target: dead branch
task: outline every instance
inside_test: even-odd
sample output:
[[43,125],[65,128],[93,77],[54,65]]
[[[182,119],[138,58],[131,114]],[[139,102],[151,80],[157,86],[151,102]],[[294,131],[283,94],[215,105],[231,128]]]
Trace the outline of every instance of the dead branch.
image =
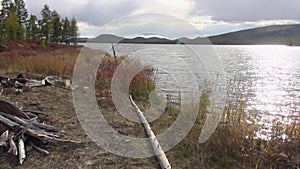
[[24,161],[26,157],[25,150],[24,140],[21,138],[18,139],[18,143],[19,157],[19,163],[22,164],[23,164]]
[[11,153],[16,156],[18,155],[17,147],[14,141],[14,135],[11,135],[9,138],[9,143],[10,149],[9,147],[8,153]]
[[6,141],[7,142],[9,138],[9,130],[6,130],[5,133],[4,131],[0,137],[0,146],[6,146],[7,145]]
[[39,147],[32,142],[30,141],[28,141],[29,144],[38,151],[47,155],[50,153],[46,150]]

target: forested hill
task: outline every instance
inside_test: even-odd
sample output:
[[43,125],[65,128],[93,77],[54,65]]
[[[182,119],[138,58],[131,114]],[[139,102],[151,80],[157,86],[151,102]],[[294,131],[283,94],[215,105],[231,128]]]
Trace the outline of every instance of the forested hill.
[[[291,45],[295,45],[299,46],[300,44],[300,24],[295,24],[297,25],[277,25],[262,27],[251,29],[244,30],[220,35],[214,36],[209,37],[209,38],[213,44],[220,44],[224,45],[228,44],[233,45],[243,45],[270,44]],[[197,39],[194,39],[193,42],[197,42]]]

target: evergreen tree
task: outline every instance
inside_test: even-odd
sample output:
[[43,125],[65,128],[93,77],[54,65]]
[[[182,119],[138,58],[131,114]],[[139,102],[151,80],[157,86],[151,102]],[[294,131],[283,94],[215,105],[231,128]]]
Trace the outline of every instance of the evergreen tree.
[[22,0],[15,0],[15,4],[16,8],[19,21],[20,25],[25,26],[26,21],[28,17],[28,13],[26,8],[25,6],[25,2]]
[[22,27],[19,23],[19,22],[15,6],[11,3],[11,5],[9,9],[9,12],[7,17],[4,21],[5,29],[5,39],[8,40],[23,40],[24,36],[24,33]]
[[75,17],[72,18],[71,23],[67,17],[61,20],[59,15],[57,11],[51,11],[48,5],[44,5],[41,11],[42,18],[40,20],[34,15],[30,15],[29,21],[28,19],[27,21],[28,15],[24,0],[1,0],[0,19],[0,40],[20,40],[24,39],[25,34],[27,39],[33,40],[40,39],[45,39],[48,43],[48,41],[52,41],[64,43],[68,46],[71,42],[77,45],[77,39],[79,35],[78,30],[78,26]]
[[52,38],[53,41],[59,43],[57,42],[61,42],[62,38],[62,23],[61,23],[59,14],[54,10],[51,14],[52,16],[53,31]]
[[5,27],[4,22],[5,20],[8,16],[10,5],[12,4],[12,0],[2,0],[1,6],[2,8],[0,11],[0,33],[2,36],[2,37],[6,36],[4,35],[5,31]]
[[63,20],[63,30],[62,37],[63,43],[64,41],[66,45],[69,45],[70,43],[70,23],[67,17]]
[[38,22],[38,27],[39,31],[38,36],[39,39],[43,39],[42,27],[43,23],[42,19],[39,19]]
[[74,16],[71,21],[70,30],[70,36],[71,40],[75,46],[76,44],[77,46],[77,39],[79,35],[78,31],[78,27],[77,22]]
[[2,3],[1,4],[2,8],[0,12],[0,20],[2,24],[7,17],[8,17],[8,12],[9,14],[10,7],[12,3],[12,0],[2,0]]
[[41,12],[42,18],[41,27],[41,31],[43,38],[45,38],[48,42],[50,39],[53,31],[52,20],[51,11],[48,5],[44,5],[44,7]]
[[27,34],[27,39],[34,40],[40,39],[39,38],[39,32],[40,32],[39,30],[37,17],[34,15],[30,15],[30,17],[26,25],[27,25],[26,27],[27,32],[26,36]]

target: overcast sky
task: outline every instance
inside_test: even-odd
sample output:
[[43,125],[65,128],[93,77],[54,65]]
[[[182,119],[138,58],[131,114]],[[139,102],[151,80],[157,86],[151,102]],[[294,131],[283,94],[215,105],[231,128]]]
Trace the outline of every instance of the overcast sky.
[[[70,17],[75,16],[78,22],[81,36],[85,36],[92,37],[102,33],[114,33],[120,36],[133,36],[139,34],[146,34],[150,32],[154,32],[158,34],[173,36],[177,36],[184,35],[190,37],[201,36],[201,33],[206,36],[224,33],[242,29],[275,24],[291,24],[300,23],[300,12],[299,8],[300,4],[300,0],[63,0],[59,1],[55,0],[25,0],[29,12],[38,16],[44,4],[48,4],[52,10],[57,10],[61,15]],[[155,15],[147,13],[157,13]],[[202,33],[195,32],[196,30]],[[112,28],[115,30],[108,30]]]

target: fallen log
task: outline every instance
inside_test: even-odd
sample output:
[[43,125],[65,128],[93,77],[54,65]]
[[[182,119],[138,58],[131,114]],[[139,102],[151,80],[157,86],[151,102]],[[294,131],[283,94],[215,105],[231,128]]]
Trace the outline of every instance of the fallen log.
[[1,124],[8,129],[15,131],[16,131],[18,126],[20,126],[18,124],[6,118],[1,115],[0,116],[0,124]]
[[[27,123],[23,123],[25,124],[24,126],[17,123],[1,115],[1,112],[0,115],[0,123],[4,126],[13,131],[16,132],[16,133],[21,131],[31,136],[39,139],[43,141],[51,142],[60,141],[65,141],[57,138],[61,136],[57,133],[53,133],[45,131],[44,131],[41,129],[34,127]],[[18,133],[17,135],[19,135]]]
[[0,115],[10,120],[19,124],[20,125],[25,126],[29,126],[31,128],[35,128],[33,125],[25,121],[25,119],[20,118],[16,116],[2,112],[0,110]]
[[48,76],[43,79],[41,80],[36,80],[34,79],[28,80],[28,86],[31,87],[35,87],[50,86],[54,86],[62,88],[69,89],[71,88],[71,81],[69,80],[63,79],[56,76]]
[[58,132],[59,131],[56,127],[49,125],[36,122],[32,122],[32,125],[38,128],[51,132]]
[[6,101],[7,100],[0,99],[0,111],[5,113],[14,115],[18,117],[23,117],[21,118],[29,119],[28,115],[27,115],[16,106],[10,102]]
[[14,122],[18,123],[18,124],[23,126],[27,126],[32,129],[37,130],[42,130],[46,131],[50,133],[51,132],[58,132],[58,129],[55,127],[50,125],[39,123],[35,121],[33,121],[33,119],[30,120],[17,117],[13,115],[4,113],[5,112],[0,112],[0,116],[1,115],[6,118],[12,120]]
[[139,118],[144,127],[147,134],[153,150],[155,154],[162,169],[171,169],[171,166],[166,156],[157,139],[149,124],[147,120],[143,114],[143,113],[138,107],[133,100],[131,94],[130,97],[129,97],[132,104],[135,108]]

